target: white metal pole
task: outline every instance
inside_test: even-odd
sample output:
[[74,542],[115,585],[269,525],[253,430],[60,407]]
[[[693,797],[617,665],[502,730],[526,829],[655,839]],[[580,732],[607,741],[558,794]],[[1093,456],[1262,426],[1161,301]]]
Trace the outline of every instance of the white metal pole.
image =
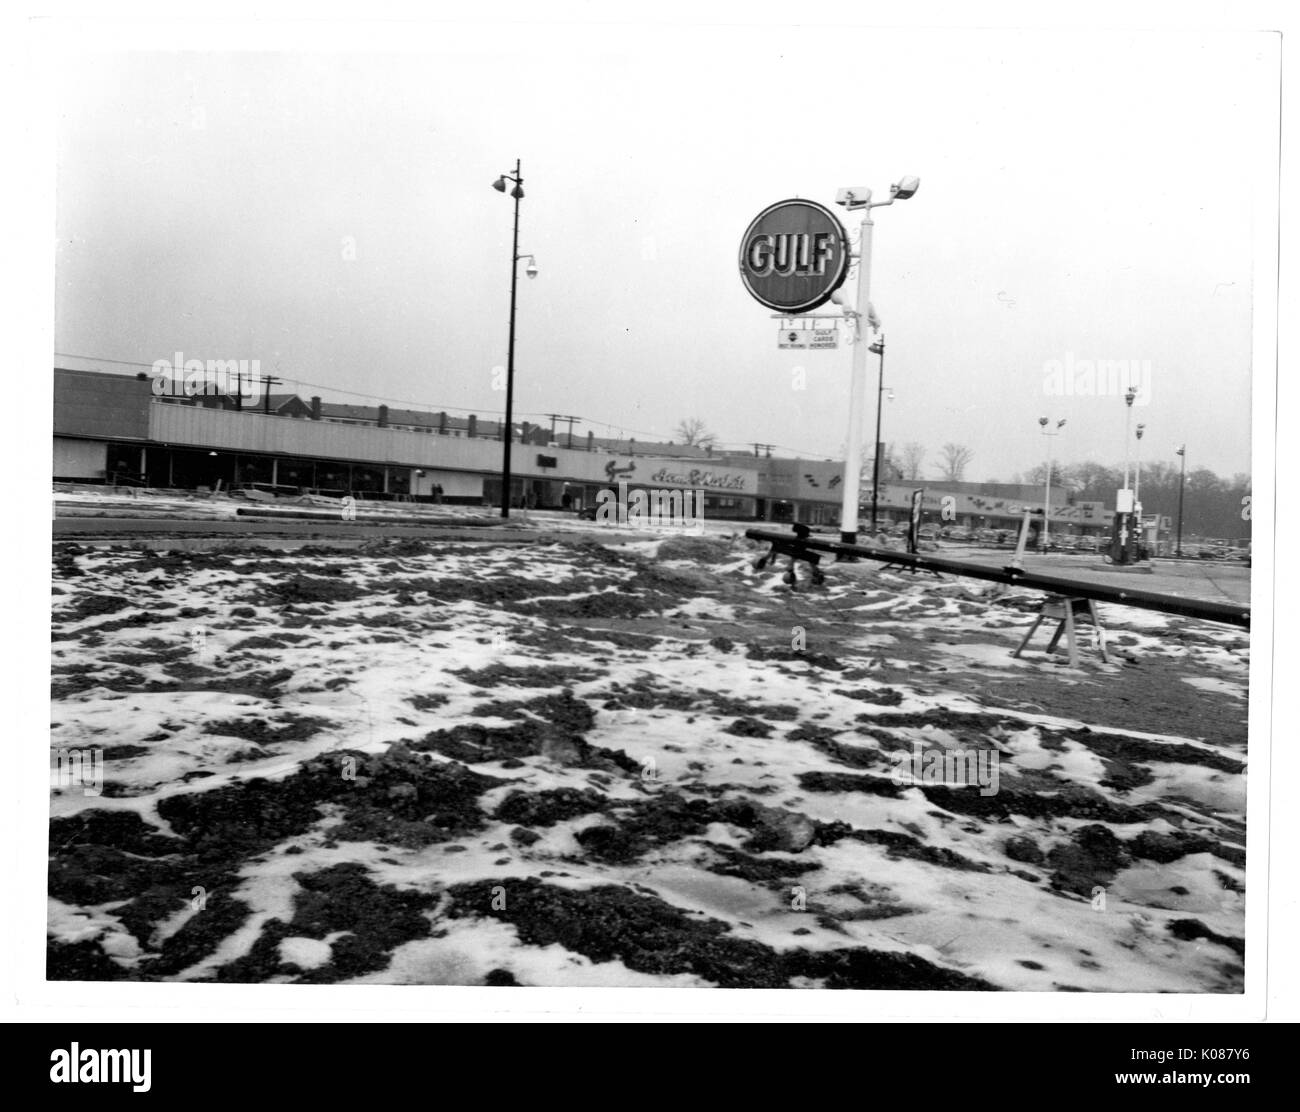
[[872,236],[873,223],[869,208],[864,208],[860,231],[858,262],[858,283],[856,299],[855,333],[851,365],[849,425],[846,453],[843,497],[841,515],[841,541],[850,544],[857,542],[860,491],[862,434],[867,370],[868,329]]

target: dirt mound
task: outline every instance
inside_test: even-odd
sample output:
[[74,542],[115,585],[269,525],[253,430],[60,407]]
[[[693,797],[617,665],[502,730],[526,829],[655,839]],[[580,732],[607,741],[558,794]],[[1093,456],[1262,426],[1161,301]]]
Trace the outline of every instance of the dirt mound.
[[1128,859],[1124,846],[1108,828],[1093,824],[1081,828],[1075,832],[1071,842],[1060,845],[1051,850],[1047,856],[1047,864],[1054,869],[1051,881],[1053,887],[1089,897],[1097,887],[1105,887]]
[[587,814],[604,811],[609,803],[605,796],[591,789],[560,788],[536,792],[514,791],[498,806],[495,817],[500,821],[526,826],[548,826]]
[[660,561],[684,560],[705,564],[716,564],[730,561],[735,555],[729,542],[710,538],[681,536],[665,538],[659,546],[655,558]]
[[284,605],[304,603],[353,601],[367,593],[365,589],[345,581],[327,578],[302,575],[295,575],[285,580],[276,582],[262,589],[256,601],[263,604]]
[[[268,921],[247,955],[221,967],[217,978],[222,982],[262,982],[274,976],[289,976],[294,983],[325,984],[359,976],[387,968],[394,947],[429,935],[430,923],[424,912],[437,901],[434,895],[375,883],[362,864],[344,863],[312,873],[296,873],[293,878],[302,889],[294,895],[294,916],[287,924],[276,918]],[[282,959],[280,945],[285,939],[301,937],[322,940],[331,935],[340,935],[331,944],[328,962],[308,970]]]
[[863,948],[813,952],[799,950],[779,952],[759,942],[729,936],[730,926],[718,920],[691,916],[658,897],[611,885],[582,890],[561,889],[536,879],[505,878],[498,883],[488,881],[454,885],[447,890],[454,902],[449,915],[495,918],[513,924],[524,944],[541,947],[557,944],[597,962],[617,960],[636,971],[652,974],[691,974],[725,988],[786,988],[794,977],[821,981],[829,988],[924,989],[989,989],[987,982],[933,965],[914,955],[878,952]]

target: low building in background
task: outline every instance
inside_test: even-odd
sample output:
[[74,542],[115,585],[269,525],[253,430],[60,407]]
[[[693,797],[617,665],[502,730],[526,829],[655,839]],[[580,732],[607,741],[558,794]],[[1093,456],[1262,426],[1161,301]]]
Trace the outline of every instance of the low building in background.
[[[54,481],[207,491],[253,488],[282,495],[310,494],[484,505],[500,505],[502,422],[469,415],[336,403],[289,394],[266,394],[255,404],[226,395],[158,396],[149,377],[54,368]],[[722,451],[707,447],[580,435],[523,422],[514,426],[511,503],[515,507],[590,511],[599,491],[625,481],[629,489],[702,491],[704,518],[839,526],[844,463]],[[880,484],[876,519],[883,528],[896,529],[909,518],[913,490],[923,488],[922,525],[974,534],[1015,532],[1027,507],[1041,520],[1042,488],[1028,485],[891,479]],[[1109,532],[1112,512],[1096,502],[1073,502],[1063,492],[1051,507],[1052,536],[1102,536]],[[870,521],[871,483],[863,483],[862,520]]]

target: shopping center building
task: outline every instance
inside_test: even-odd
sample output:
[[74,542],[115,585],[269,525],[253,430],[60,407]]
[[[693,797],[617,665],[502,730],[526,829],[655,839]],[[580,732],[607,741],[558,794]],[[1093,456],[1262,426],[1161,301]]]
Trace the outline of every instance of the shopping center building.
[[[53,472],[54,481],[213,491],[254,488],[279,494],[351,495],[358,498],[500,505],[503,423],[435,412],[333,403],[291,394],[273,394],[241,403],[226,394],[158,396],[155,377],[55,368]],[[701,490],[705,517],[837,526],[842,502],[843,462],[780,458],[666,443],[569,435],[522,421],[512,427],[512,505],[577,510],[595,505],[597,492],[624,481],[632,489]],[[881,524],[906,520],[914,491],[923,488],[923,520],[966,529],[1017,529],[1027,506],[1041,514],[1043,490],[1034,486],[891,479],[880,484],[876,513]],[[1098,535],[1109,531],[1112,514],[1098,503],[1072,503],[1064,493],[1051,505],[1052,532]],[[863,518],[870,519],[871,483],[862,486]]]

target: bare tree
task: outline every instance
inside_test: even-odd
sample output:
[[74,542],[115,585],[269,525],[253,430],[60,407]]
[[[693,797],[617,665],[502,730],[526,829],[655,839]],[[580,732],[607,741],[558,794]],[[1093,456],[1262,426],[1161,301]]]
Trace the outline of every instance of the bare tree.
[[[902,465],[896,453],[894,443],[882,443],[880,456],[879,479],[880,483],[898,481],[904,478]],[[862,444],[860,458],[862,462],[860,476],[865,489],[869,489],[873,479],[876,445],[869,441]]]
[[[1073,491],[1079,489],[1084,485],[1075,466],[1053,461],[1051,476],[1053,491]],[[1016,481],[1028,485],[1044,486],[1047,476],[1047,462],[1040,462],[1028,471],[1018,475]]]
[[920,443],[910,442],[903,446],[900,460],[903,477],[907,480],[916,480],[920,478],[921,467],[926,453],[925,449]]
[[902,459],[893,442],[889,442],[886,446],[881,458],[881,464],[880,475],[882,480],[897,481],[902,481],[905,477]]
[[946,443],[941,450],[941,477],[946,480],[955,482],[962,481],[966,468],[973,457],[973,450],[965,446],[952,443]]
[[703,448],[717,446],[717,435],[707,429],[704,421],[698,418],[683,418],[678,423],[673,434],[687,446]]

